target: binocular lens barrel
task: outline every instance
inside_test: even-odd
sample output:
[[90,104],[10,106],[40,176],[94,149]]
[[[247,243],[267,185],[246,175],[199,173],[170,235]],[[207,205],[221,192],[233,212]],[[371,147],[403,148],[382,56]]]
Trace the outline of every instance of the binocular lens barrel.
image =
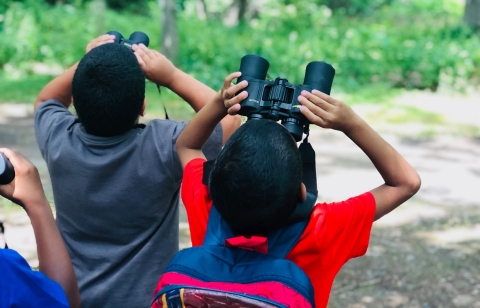
[[118,42],[122,39],[123,39],[122,33],[121,35],[119,32],[115,31],[110,31],[108,32],[107,33],[107,34],[112,35],[116,36],[115,37],[115,41]]
[[265,80],[269,66],[269,62],[264,58],[257,55],[247,55],[241,58],[240,71],[242,72],[242,76],[239,79],[239,81],[243,80],[246,77],[254,78],[256,79]]
[[148,47],[149,45],[149,37],[143,32],[137,31],[133,33],[130,36],[129,40],[134,43],[137,44],[143,43],[144,45]]
[[4,185],[8,184],[13,181],[14,177],[15,177],[15,173],[14,169],[12,165],[5,155],[2,153],[0,153],[0,185]]
[[335,73],[335,69],[329,64],[325,62],[321,61],[315,61],[309,63],[306,68],[304,83],[311,86],[315,89],[327,94],[330,95],[332,85]]

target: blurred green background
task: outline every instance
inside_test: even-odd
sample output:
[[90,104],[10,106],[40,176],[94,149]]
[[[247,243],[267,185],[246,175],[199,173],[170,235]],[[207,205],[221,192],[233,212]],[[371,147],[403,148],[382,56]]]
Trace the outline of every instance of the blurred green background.
[[[82,58],[87,42],[108,30],[117,30],[127,36],[134,31],[145,31],[150,37],[150,47],[164,52],[179,67],[215,89],[219,89],[225,76],[239,67],[240,58],[247,53],[259,54],[270,61],[269,77],[283,76],[295,83],[302,83],[305,68],[309,61],[325,60],[337,69],[332,94],[342,93],[353,97],[356,102],[363,100],[380,103],[398,91],[413,89],[425,89],[436,91],[441,81],[454,91],[461,91],[480,82],[480,36],[476,33],[480,25],[480,0],[259,0],[161,0],[157,1],[101,0],[0,0],[0,102],[33,102],[39,90],[55,75]],[[190,116],[193,111],[165,89],[160,96],[154,84],[148,84],[147,91],[150,112],[161,112],[160,100],[167,105],[169,112],[178,116]],[[166,41],[168,37],[173,44],[169,46]]]

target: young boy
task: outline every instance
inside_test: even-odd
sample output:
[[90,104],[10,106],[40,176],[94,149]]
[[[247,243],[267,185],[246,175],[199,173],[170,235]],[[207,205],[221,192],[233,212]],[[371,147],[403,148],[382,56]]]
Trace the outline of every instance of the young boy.
[[[178,201],[182,172],[174,144],[186,124],[168,120],[152,120],[147,126],[138,124],[138,117],[145,115],[145,77],[159,85],[166,86],[183,98],[197,111],[215,95],[214,91],[178,69],[161,54],[142,46],[133,45],[133,50],[119,44],[114,44],[112,35],[103,35],[88,44],[87,53],[81,61],[53,80],[39,93],[35,106],[35,131],[38,144],[49,169],[57,214],[57,224],[72,259],[84,307],[137,307],[148,306],[151,287],[171,258],[178,250]],[[223,143],[240,124],[240,118],[230,117],[217,126],[204,151],[207,157],[216,157]],[[72,101],[72,97],[78,117],[71,114],[68,109]]]
[[[297,202],[306,199],[305,185],[301,182],[301,160],[296,143],[285,128],[271,120],[250,120],[240,127],[231,137],[216,160],[210,175],[209,188],[202,184],[204,156],[201,149],[216,125],[227,113],[235,114],[241,109],[239,104],[247,95],[243,90],[247,85],[246,81],[230,87],[231,81],[242,73],[234,73],[227,77],[223,88],[208,105],[199,112],[180,135],[175,146],[184,170],[184,177],[182,187],[182,198],[187,210],[193,246],[201,245],[205,235],[210,210],[212,203],[236,235],[261,235],[272,231],[282,226],[293,211]],[[349,259],[363,255],[367,250],[372,222],[391,211],[414,195],[420,187],[420,179],[417,173],[403,157],[384,140],[346,104],[314,89],[311,93],[303,91],[297,100],[302,104],[301,111],[312,124],[341,131],[359,146],[371,160],[385,181],[382,185],[370,191],[342,202],[316,204],[311,214],[310,220],[302,236],[287,256],[308,275],[315,289],[315,303],[317,307],[326,307],[334,278],[340,269]]]
[[16,176],[10,184],[0,186],[0,195],[23,207],[30,218],[35,235],[39,265],[39,272],[32,271],[26,261],[16,251],[8,249],[0,249],[0,307],[80,307],[80,297],[74,272],[71,261],[57,227],[48,202],[44,194],[37,169],[31,162],[18,153],[3,147],[0,151],[9,159],[15,170]]

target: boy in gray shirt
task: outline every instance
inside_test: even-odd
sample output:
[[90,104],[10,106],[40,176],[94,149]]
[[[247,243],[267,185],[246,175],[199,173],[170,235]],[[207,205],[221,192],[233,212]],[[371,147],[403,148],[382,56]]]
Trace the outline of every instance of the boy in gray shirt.
[[[170,88],[198,111],[215,95],[214,91],[178,69],[161,54],[142,45],[130,48],[114,43],[111,35],[102,35],[88,44],[87,53],[81,61],[50,82],[40,93],[35,104],[35,129],[37,141],[50,173],[57,215],[57,224],[72,260],[78,281],[83,307],[149,307],[154,284],[171,258],[178,250],[178,198],[182,175],[182,170],[174,145],[185,124],[168,120],[153,120],[147,126],[138,124],[138,117],[145,115],[145,77],[157,84]],[[204,150],[206,157],[213,158],[218,154],[222,145],[240,124],[239,118],[230,117],[219,125]],[[72,95],[77,117],[70,113],[68,108],[72,102]]]

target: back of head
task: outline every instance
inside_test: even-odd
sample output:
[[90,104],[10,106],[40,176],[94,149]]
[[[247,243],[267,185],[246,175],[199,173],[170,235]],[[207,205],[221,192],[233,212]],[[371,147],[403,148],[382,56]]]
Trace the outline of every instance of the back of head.
[[99,136],[112,136],[124,133],[134,125],[140,113],[144,101],[145,89],[145,78],[135,56],[130,49],[118,44],[110,43],[95,48],[86,54],[80,62],[75,73],[72,84],[72,92],[75,108],[80,121],[88,133]]
[[209,188],[213,203],[220,214],[237,235],[250,235],[267,233],[281,227],[294,210],[297,202],[298,193],[300,189],[302,172],[301,165],[301,158],[295,141],[284,127],[273,121],[267,120],[250,120],[243,125],[233,134],[216,160],[210,176]]

